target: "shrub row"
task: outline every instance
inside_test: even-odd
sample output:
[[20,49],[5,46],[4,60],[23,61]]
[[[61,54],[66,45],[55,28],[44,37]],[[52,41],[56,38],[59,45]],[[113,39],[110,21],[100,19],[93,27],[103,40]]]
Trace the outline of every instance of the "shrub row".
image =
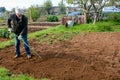
[[9,33],[7,29],[0,29],[0,37],[5,38],[11,38],[11,34]]
[[120,13],[105,13],[104,15],[103,13],[105,20],[111,21],[114,21],[119,22],[120,20]]
[[58,22],[58,17],[53,15],[49,15],[51,16],[47,16],[47,21],[50,22]]
[[5,38],[9,38],[9,34],[7,30],[8,29],[1,29],[0,32],[0,37]]

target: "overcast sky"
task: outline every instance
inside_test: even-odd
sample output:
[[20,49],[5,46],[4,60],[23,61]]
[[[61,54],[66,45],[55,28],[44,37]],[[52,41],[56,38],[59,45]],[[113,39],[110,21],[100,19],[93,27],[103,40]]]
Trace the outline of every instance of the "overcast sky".
[[[5,7],[7,11],[8,10],[12,10],[10,9],[18,7],[21,8],[27,8],[31,6],[32,5],[36,5],[36,4],[40,5],[44,5],[42,4],[47,0],[0,0],[0,7]],[[51,0],[53,5],[54,6],[58,6],[58,3],[62,0]]]

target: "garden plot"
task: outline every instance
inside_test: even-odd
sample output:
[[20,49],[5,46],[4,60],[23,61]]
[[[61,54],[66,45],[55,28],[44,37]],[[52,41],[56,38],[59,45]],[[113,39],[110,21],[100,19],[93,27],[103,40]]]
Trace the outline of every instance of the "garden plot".
[[21,57],[16,59],[12,58],[15,54],[14,50],[14,46],[10,46],[6,48],[0,50],[0,66],[4,67],[10,70],[11,72],[16,73],[21,73],[38,78],[43,78],[43,77],[47,78],[51,80],[120,80],[120,37],[120,33],[112,33],[103,32],[99,33],[88,33],[84,35],[82,34],[77,35],[71,40],[58,43],[54,44],[40,43],[35,40],[37,39],[30,39],[29,42],[30,46],[34,47],[34,48],[42,58],[41,60],[36,54],[32,53],[32,59],[27,59],[22,43],[21,46]]

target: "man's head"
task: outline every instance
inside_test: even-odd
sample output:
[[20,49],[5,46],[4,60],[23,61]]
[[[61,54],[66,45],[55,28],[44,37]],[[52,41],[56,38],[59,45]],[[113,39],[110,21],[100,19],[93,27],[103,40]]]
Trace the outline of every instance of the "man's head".
[[18,8],[15,9],[16,16],[20,19],[21,19],[24,13],[24,11],[22,9]]

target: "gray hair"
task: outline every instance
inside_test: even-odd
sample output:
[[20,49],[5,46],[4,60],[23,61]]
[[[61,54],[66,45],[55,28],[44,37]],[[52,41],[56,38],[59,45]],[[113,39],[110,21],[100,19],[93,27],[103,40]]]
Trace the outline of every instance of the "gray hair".
[[18,8],[16,8],[15,11],[16,14],[22,14],[23,16],[24,12],[22,9]]

